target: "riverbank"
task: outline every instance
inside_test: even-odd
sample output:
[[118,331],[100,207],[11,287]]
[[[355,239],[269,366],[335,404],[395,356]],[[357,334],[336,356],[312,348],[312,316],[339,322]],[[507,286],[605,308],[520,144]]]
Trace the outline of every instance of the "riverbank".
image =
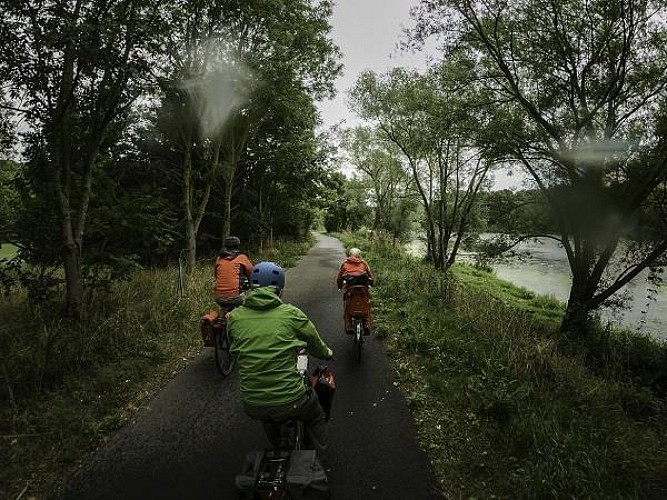
[[[572,281],[570,268],[565,249],[556,241],[549,238],[535,238],[518,243],[508,254],[486,263],[494,269],[497,278],[527,289],[538,295],[550,296],[563,302],[567,301]],[[621,328],[667,342],[667,287],[649,278],[651,273],[645,269],[598,310],[599,321],[613,328]],[[425,253],[425,245],[421,240],[414,240],[405,247],[408,254],[421,258]],[[475,252],[460,251],[458,257],[458,262],[475,262]],[[498,235],[487,233],[479,236],[488,239]]]
[[407,398],[418,429],[421,445],[428,454],[447,498],[665,498],[667,492],[667,406],[665,401],[667,353],[664,347],[643,337],[600,330],[580,345],[564,341],[557,335],[562,306],[556,299],[542,297],[497,279],[490,273],[467,266],[457,266],[451,276],[445,276],[393,246],[344,235],[346,246],[359,246],[376,274],[373,308],[377,331],[389,352],[399,386]]
[[[53,312],[59,305],[39,306],[29,303],[24,290],[19,288],[0,303],[0,373],[2,380],[0,416],[0,498],[44,498],[56,491],[85,458],[125,424],[192,359],[201,353],[201,340],[198,323],[202,314],[212,309],[212,261],[200,262],[195,272],[186,280],[184,297],[177,296],[178,270],[174,268],[138,272],[131,281],[117,284],[105,295],[100,294],[90,306],[87,322],[80,326],[69,324]],[[311,240],[297,244],[279,244],[261,254],[251,254],[253,260],[272,260],[290,268],[315,242]],[[211,376],[217,376],[212,365]]]

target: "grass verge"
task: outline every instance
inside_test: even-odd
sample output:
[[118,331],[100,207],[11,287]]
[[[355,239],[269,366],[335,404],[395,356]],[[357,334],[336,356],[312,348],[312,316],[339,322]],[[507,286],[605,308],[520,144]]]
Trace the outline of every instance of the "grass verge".
[[[91,304],[86,324],[76,326],[61,319],[51,308],[30,305],[20,289],[0,304],[0,375],[2,380],[0,418],[0,498],[42,498],[62,487],[64,481],[93,450],[102,445],[192,359],[202,348],[198,324],[201,314],[212,308],[212,262],[202,262],[187,280],[185,297],[179,298],[177,292],[178,270],[174,268],[137,272],[131,281],[117,284],[111,293],[100,297]],[[314,238],[298,243],[277,242],[273,248],[250,255],[252,261],[271,260],[289,268],[312,246]]]
[[655,375],[646,373],[666,364],[667,348],[647,339],[616,332],[594,333],[587,341],[577,345],[559,338],[557,333],[562,306],[552,298],[542,297],[494,278],[494,274],[467,266],[458,266],[446,276],[389,244],[342,234],[346,246],[359,246],[376,274],[373,308],[377,331],[390,354],[398,384],[405,395],[418,429],[420,444],[428,454],[446,498],[667,498],[667,404],[655,385]]

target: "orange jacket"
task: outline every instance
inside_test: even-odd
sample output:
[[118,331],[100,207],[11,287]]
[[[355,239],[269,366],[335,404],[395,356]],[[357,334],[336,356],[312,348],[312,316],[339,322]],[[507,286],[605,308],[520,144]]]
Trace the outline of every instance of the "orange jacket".
[[354,256],[350,256],[342,263],[336,279],[337,285],[339,289],[343,287],[343,279],[345,275],[357,276],[365,274],[368,276],[371,286],[374,281],[374,276],[370,268],[366,262],[359,257]]
[[215,268],[215,278],[214,295],[217,297],[237,297],[240,293],[240,279],[243,274],[250,280],[253,267],[252,263],[245,254],[238,253],[236,254],[224,254],[216,259]]

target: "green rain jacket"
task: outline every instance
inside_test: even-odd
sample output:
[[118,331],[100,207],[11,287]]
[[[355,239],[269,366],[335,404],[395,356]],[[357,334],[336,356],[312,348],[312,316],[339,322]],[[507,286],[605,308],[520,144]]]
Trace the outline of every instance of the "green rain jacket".
[[263,287],[247,293],[243,306],[234,309],[228,316],[227,327],[231,342],[231,352],[237,355],[240,378],[240,388],[242,400],[247,404],[255,406],[272,406],[292,403],[304,395],[304,383],[296,368],[296,353],[298,347],[305,347],[309,354],[321,359],[326,359],[331,355],[331,351],[323,341],[314,325],[300,309],[292,305],[283,303],[272,287]]

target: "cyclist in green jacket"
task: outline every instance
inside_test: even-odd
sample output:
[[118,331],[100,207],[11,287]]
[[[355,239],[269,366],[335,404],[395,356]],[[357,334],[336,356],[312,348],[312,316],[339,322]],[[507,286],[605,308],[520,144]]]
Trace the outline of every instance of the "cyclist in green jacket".
[[240,378],[240,389],[245,411],[252,418],[261,420],[268,438],[275,447],[280,439],[280,422],[295,418],[302,419],[307,438],[321,455],[327,448],[327,432],[325,414],[320,406],[315,391],[307,391],[296,366],[298,348],[305,348],[310,355],[322,359],[332,359],[333,352],[323,341],[314,325],[299,308],[282,302],[280,297],[285,283],[284,269],[272,262],[261,262],[253,268],[251,280],[255,289],[247,293],[244,305],[232,311],[228,316],[227,329],[231,342],[231,352],[237,356]]

